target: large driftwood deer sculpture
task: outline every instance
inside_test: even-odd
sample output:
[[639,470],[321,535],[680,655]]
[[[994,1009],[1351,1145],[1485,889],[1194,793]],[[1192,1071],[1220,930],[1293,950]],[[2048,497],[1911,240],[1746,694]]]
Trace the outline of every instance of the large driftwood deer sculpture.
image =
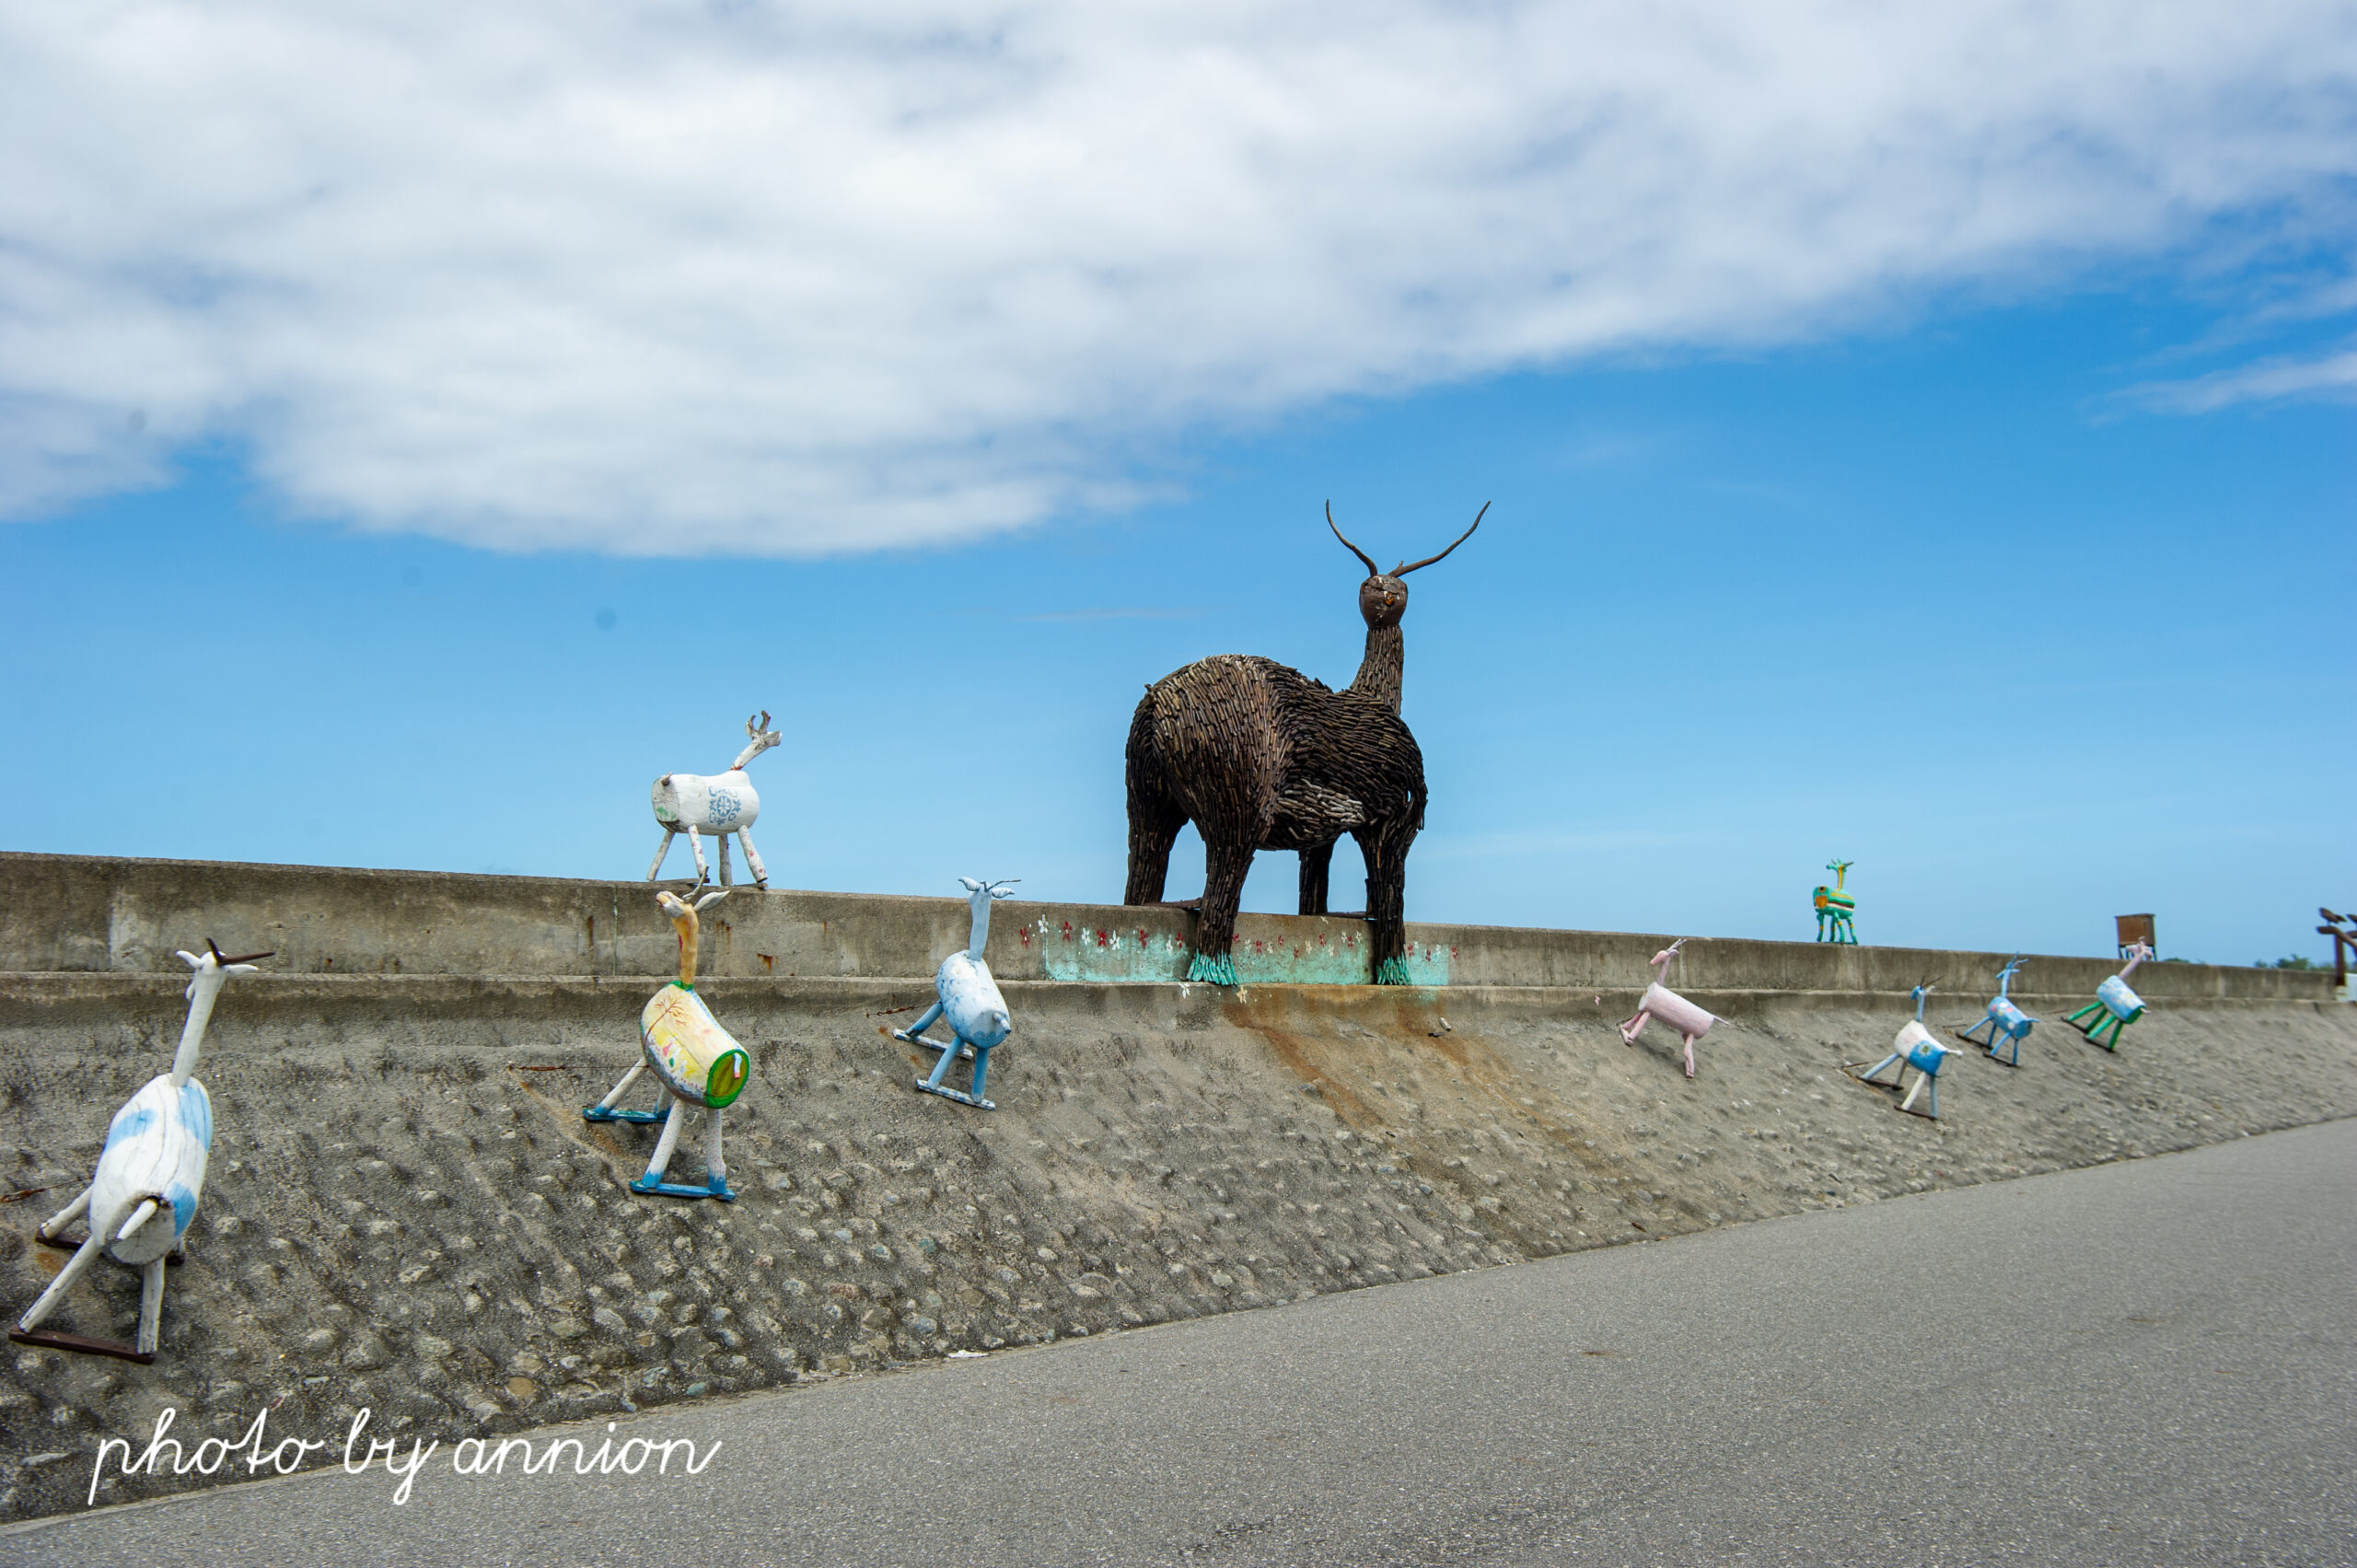
[[1328,876],[1334,843],[1346,831],[1357,842],[1367,867],[1365,918],[1371,925],[1370,967],[1375,983],[1404,983],[1404,860],[1424,817],[1426,788],[1421,752],[1400,715],[1404,642],[1399,625],[1409,601],[1404,575],[1446,558],[1477,528],[1487,505],[1462,536],[1436,555],[1383,572],[1327,517],[1337,538],[1367,567],[1358,603],[1367,627],[1364,660],[1353,683],[1341,692],[1263,656],[1219,655],[1190,665],[1150,685],[1133,714],[1126,757],[1130,843],[1125,904],[1162,901],[1169,854],[1180,827],[1193,821],[1206,847],[1206,881],[1190,979],[1235,984],[1231,950],[1240,894],[1257,850],[1293,850],[1300,855],[1300,913],[1327,914]]

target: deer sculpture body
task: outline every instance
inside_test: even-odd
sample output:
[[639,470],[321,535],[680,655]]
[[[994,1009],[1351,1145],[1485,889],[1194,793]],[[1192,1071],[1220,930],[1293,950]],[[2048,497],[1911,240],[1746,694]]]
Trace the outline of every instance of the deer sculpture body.
[[1127,905],[1162,901],[1171,849],[1180,828],[1191,820],[1205,843],[1206,878],[1189,979],[1234,985],[1232,948],[1240,894],[1257,850],[1293,850],[1300,855],[1299,912],[1327,914],[1329,870],[1334,844],[1347,831],[1357,842],[1365,864],[1370,977],[1375,983],[1409,983],[1404,961],[1404,872],[1409,849],[1422,825],[1427,789],[1421,753],[1399,713],[1403,678],[1405,575],[1443,560],[1477,528],[1487,505],[1463,535],[1436,555],[1383,572],[1327,517],[1335,535],[1367,568],[1358,603],[1367,629],[1364,659],[1353,684],[1339,692],[1270,658],[1221,655],[1190,664],[1150,685],[1133,714],[1126,751],[1129,838]]
[[[190,1009],[170,1071],[149,1081],[115,1113],[89,1187],[37,1229],[38,1239],[53,1245],[75,1219],[87,1216],[88,1237],[9,1333],[13,1341],[152,1364],[157,1345],[167,1259],[180,1251],[201,1199],[213,1136],[213,1116],[206,1090],[193,1075],[215,1002],[229,975],[255,972],[251,961],[272,954],[226,957],[209,939],[205,955],[178,954],[195,972],[186,992]],[[41,1326],[102,1253],[144,1272],[136,1342],[130,1344],[41,1330]]]
[[[1985,1046],[1990,1059],[2017,1068],[2020,1042],[2026,1038],[2036,1021],[2009,998],[2009,983],[2022,967],[2022,958],[2016,953],[1998,974],[1998,993],[1989,1001],[1985,1018],[1968,1029],[1956,1031],[1956,1037],[1969,1043]],[[1985,1026],[1990,1032],[1985,1042],[1976,1037],[1974,1031]],[[2007,1055],[1999,1055],[2001,1045],[2007,1050]]]
[[[1880,1088],[1876,1074],[1896,1067],[1896,1078],[1887,1087],[1903,1089],[1909,1069],[1919,1074],[1898,1106],[1901,1111],[1939,1119],[1937,1078],[1950,1048],[1938,1043],[1922,1022],[1923,1008],[1933,986],[1920,983],[1912,992],[1916,1016],[1898,1032],[1892,1053],[1859,1075],[1859,1081]],[[1914,1107],[1928,1086],[1929,1094],[1926,1109],[1919,1112]]]
[[746,726],[749,742],[723,774],[710,776],[674,772],[660,776],[651,788],[652,811],[665,832],[645,880],[656,880],[674,838],[683,831],[689,839],[700,886],[710,878],[702,847],[701,833],[714,834],[720,883],[724,888],[732,882],[727,839],[733,833],[739,841],[757,888],[766,889],[766,871],[749,831],[761,810],[760,797],[744,768],[763,750],[780,744],[779,732],[766,728],[771,714],[764,710],[757,720],[749,718]]
[[1686,938],[1680,938],[1655,956],[1652,965],[1657,972],[1643,995],[1639,1012],[1619,1027],[1626,1043],[1632,1045],[1649,1021],[1657,1018],[1682,1036],[1685,1075],[1690,1080],[1696,1074],[1693,1046],[1719,1019],[1665,986],[1668,968],[1681,951]]
[[2139,941],[2130,947],[2128,961],[2117,975],[2107,978],[2097,987],[2097,1000],[2066,1016],[2064,1021],[2079,1028],[2088,1040],[2116,1053],[2121,1030],[2142,1016],[2146,1005],[2126,982],[2127,976],[2154,953],[2151,947]]
[[1854,899],[1845,891],[1846,871],[1855,863],[1837,860],[1828,862],[1827,869],[1836,871],[1837,882],[1831,889],[1819,885],[1813,889],[1812,900],[1817,919],[1817,941],[1855,946],[1854,915]]
[[[717,1021],[694,989],[699,947],[699,912],[727,895],[717,889],[691,904],[668,890],[656,894],[658,905],[672,923],[679,944],[679,978],[650,998],[641,1014],[642,1054],[599,1104],[583,1109],[583,1120],[593,1122],[663,1123],[645,1174],[629,1184],[635,1193],[735,1202],[726,1179],[723,1138],[725,1110],[739,1097],[749,1076],[749,1054]],[[689,1109],[704,1109],[709,1115],[705,1184],[672,1183],[665,1179]],[[660,1109],[619,1110],[620,1100],[649,1068],[654,1071],[668,1103]]]
[[[993,900],[1008,898],[1015,879],[983,883],[969,877],[958,878],[968,891],[971,920],[968,947],[949,955],[936,971],[936,1001],[906,1029],[893,1031],[892,1038],[941,1052],[929,1075],[915,1080],[915,1089],[983,1109],[997,1109],[984,1095],[989,1052],[1006,1039],[1012,1028],[1011,1015],[984,958]],[[952,1062],[962,1057],[973,1063],[968,1089],[960,1091],[943,1082]],[[923,1031],[935,1022],[946,1018],[954,1038],[947,1043],[926,1038]]]

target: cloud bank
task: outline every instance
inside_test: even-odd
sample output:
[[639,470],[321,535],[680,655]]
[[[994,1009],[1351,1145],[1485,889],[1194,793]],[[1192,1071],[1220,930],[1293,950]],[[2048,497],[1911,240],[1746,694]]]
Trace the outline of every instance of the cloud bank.
[[1927,288],[2082,273],[2107,258],[2193,244],[2223,219],[2316,222],[2357,163],[2357,10],[2287,0],[2200,6],[2094,0],[1921,7],[1808,0],[1684,4],[934,6],[288,4],[118,2],[10,7],[0,17],[0,508],[29,516],[159,478],[192,442],[229,442],[298,511],[505,548],[800,553],[949,540],[1142,494],[1178,439],[1327,400],[1625,350],[1760,342],[1828,330]]

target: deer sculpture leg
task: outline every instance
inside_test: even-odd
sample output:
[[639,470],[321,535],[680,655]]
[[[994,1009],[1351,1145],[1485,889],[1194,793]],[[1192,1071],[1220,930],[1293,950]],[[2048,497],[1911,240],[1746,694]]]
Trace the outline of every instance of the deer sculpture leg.
[[671,1102],[648,1167],[643,1177],[631,1184],[633,1191],[649,1192],[660,1188],[678,1142],[685,1111],[685,1106],[675,1098]]
[[697,874],[697,882],[699,886],[710,881],[710,877],[698,830],[692,826],[687,826],[684,830],[690,842]]
[[28,1332],[36,1328],[54,1310],[75,1283],[100,1257],[110,1239],[103,1225],[94,1225],[89,1237],[62,1268],[47,1288],[17,1322],[17,1328],[19,1332]]
[[725,1109],[709,1109],[710,1124],[707,1139],[707,1180],[710,1191],[716,1196],[733,1197],[727,1185],[724,1146]]
[[1683,1062],[1685,1076],[1690,1080],[1695,1076],[1696,1069],[1693,1047],[1697,1037],[1686,1034],[1683,1038]]
[[651,882],[658,879],[661,868],[676,834],[676,830],[666,830],[645,879]]
[[1169,857],[1178,832],[1187,820],[1183,811],[1156,794],[1142,793],[1133,784],[1130,796],[1128,874],[1124,902],[1132,905],[1157,903],[1164,899]]
[[646,1063],[643,1056],[625,1074],[600,1102],[584,1112],[584,1120],[593,1121],[621,1121],[645,1123],[660,1120],[664,1113],[659,1110],[631,1111],[616,1109],[622,1098],[645,1070]]
[[1635,1039],[1651,1018],[1651,1011],[1641,1007],[1640,1011],[1619,1028],[1626,1044],[1633,1047]]
[[1232,956],[1235,928],[1242,890],[1255,852],[1250,842],[1215,841],[1206,834],[1206,882],[1199,922],[1196,955],[1190,965],[1188,979],[1225,985],[1237,984]]
[[86,1213],[89,1205],[94,1188],[86,1187],[78,1196],[38,1227],[37,1235],[43,1240],[55,1240],[68,1225]]
[[157,1349],[159,1340],[160,1314],[166,1279],[167,1259],[159,1256],[143,1266],[142,1298],[135,1344],[136,1351],[143,1355],[152,1356]]
[[1414,825],[1397,825],[1380,830],[1371,828],[1353,830],[1367,866],[1366,918],[1369,923],[1371,978],[1376,984],[1411,984],[1404,962],[1404,873],[1408,852],[1417,832]]
[[766,870],[749,831],[739,830],[737,836],[744,852],[745,858],[756,887],[765,889],[767,878]]
[[729,848],[729,834],[723,832],[715,835],[715,848],[719,885],[725,888],[733,885],[733,881]]
[[1298,913],[1306,916],[1321,916],[1329,912],[1330,862],[1335,845],[1330,842],[1323,845],[1299,851],[1299,892]]

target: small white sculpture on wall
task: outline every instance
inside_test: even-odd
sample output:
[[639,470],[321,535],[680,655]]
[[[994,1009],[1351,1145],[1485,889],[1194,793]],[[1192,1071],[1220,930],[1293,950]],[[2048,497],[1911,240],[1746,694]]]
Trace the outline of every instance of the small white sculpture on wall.
[[[1016,879],[983,883],[967,877],[958,879],[969,891],[971,915],[969,947],[947,956],[936,973],[936,1002],[906,1029],[893,1031],[893,1039],[941,1051],[930,1075],[915,1081],[916,1089],[984,1109],[997,1109],[984,1095],[989,1052],[1012,1031],[1011,1015],[984,958],[992,900],[1009,897]],[[946,1086],[943,1080],[953,1059],[970,1058],[973,1064],[969,1088],[963,1092]],[[924,1028],[946,1016],[954,1039],[946,1043],[923,1037]]]
[[732,880],[727,840],[732,833],[739,840],[756,886],[766,889],[766,871],[749,832],[761,810],[761,799],[744,769],[761,752],[780,743],[779,732],[766,728],[771,714],[763,710],[758,720],[748,718],[746,728],[750,740],[723,774],[707,776],[678,772],[663,774],[651,788],[652,807],[665,833],[645,879],[656,880],[674,837],[684,831],[689,838],[700,886],[710,879],[699,835],[709,832],[715,836],[719,884],[726,888]]
[[1648,1021],[1656,1018],[1678,1032],[1683,1040],[1684,1074],[1690,1079],[1695,1075],[1694,1043],[1720,1020],[1671,990],[1664,984],[1669,965],[1678,956],[1686,939],[1681,937],[1654,958],[1652,964],[1657,973],[1643,993],[1639,1012],[1620,1027],[1625,1042],[1632,1046]]
[[[699,944],[699,912],[726,896],[726,889],[707,892],[692,906],[668,890],[656,894],[658,904],[672,923],[679,941],[679,979],[657,992],[641,1012],[642,1054],[601,1102],[582,1111],[585,1121],[663,1124],[646,1172],[629,1185],[633,1192],[687,1198],[716,1198],[732,1202],[736,1196],[727,1184],[723,1145],[725,1109],[739,1097],[749,1076],[749,1055],[714,1018],[694,989]],[[691,1108],[708,1111],[707,1179],[704,1186],[668,1182],[665,1178],[681,1131],[684,1115]],[[669,1102],[666,1109],[617,1110],[619,1101],[651,1067]]]
[[[73,1220],[87,1215],[88,1237],[8,1335],[14,1342],[152,1363],[157,1350],[167,1258],[178,1254],[201,1199],[214,1132],[209,1097],[193,1074],[215,1001],[229,974],[255,973],[251,960],[270,957],[269,952],[227,958],[208,939],[205,956],[178,953],[195,971],[185,995],[191,1004],[171,1070],[149,1081],[115,1113],[90,1186],[38,1228],[38,1239],[53,1245]],[[39,1328],[102,1252],[145,1273],[136,1341],[131,1344],[43,1330]]]

